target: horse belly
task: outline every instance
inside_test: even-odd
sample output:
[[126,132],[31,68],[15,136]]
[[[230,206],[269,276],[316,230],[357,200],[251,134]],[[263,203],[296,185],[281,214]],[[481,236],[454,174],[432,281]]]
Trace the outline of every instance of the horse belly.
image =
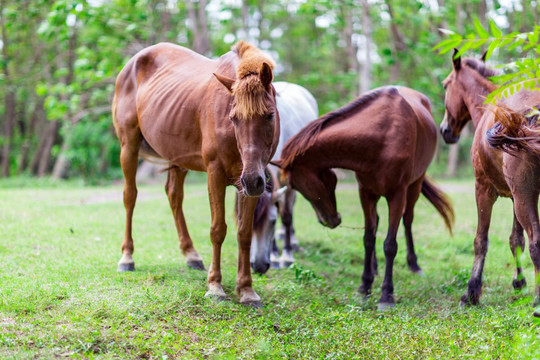
[[201,96],[200,91],[186,84],[180,84],[176,82],[166,81],[156,78],[139,88],[137,96],[137,109],[141,131],[145,139],[156,153],[173,165],[197,171],[206,171],[202,158],[201,150],[202,138],[199,122],[198,102],[193,99]]

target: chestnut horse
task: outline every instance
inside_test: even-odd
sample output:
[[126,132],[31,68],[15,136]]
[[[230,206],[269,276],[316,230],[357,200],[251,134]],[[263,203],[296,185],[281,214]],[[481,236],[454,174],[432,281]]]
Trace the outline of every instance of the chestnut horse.
[[181,249],[187,258],[187,266],[204,269],[202,259],[195,250],[187,229],[182,208],[184,180],[188,170],[208,172],[208,186],[212,223],[210,233],[212,245],[212,259],[208,276],[208,296],[222,299],[226,297],[221,284],[221,249],[226,233],[224,200],[226,186],[235,185],[240,192],[238,240],[239,250],[236,290],[242,304],[260,305],[260,299],[253,289],[250,268],[250,246],[255,205],[266,184],[265,168],[275,151],[279,137],[279,120],[272,81],[273,61],[256,48],[241,40],[230,51],[216,60],[211,60],[183,47],[167,43],[163,43],[146,48],[134,56],[118,75],[113,106],[113,120],[121,145],[121,164],[125,179],[124,200],[126,211],[126,228],[122,248],[122,257],[117,268],[121,271],[134,270],[132,229],[132,217],[137,194],[135,179],[139,155],[158,157],[168,161],[169,167],[166,188],[179,236]]
[[[525,118],[526,114],[530,112],[532,107],[540,105],[540,92],[521,91],[499,101],[497,105],[484,105],[485,97],[497,87],[488,78],[495,75],[494,71],[486,67],[482,61],[470,57],[463,60],[459,57],[453,60],[453,70],[443,82],[446,93],[445,102],[445,114],[440,130],[447,143],[457,143],[461,131],[468,121],[472,120],[476,128],[471,151],[471,155],[475,176],[475,192],[478,216],[477,232],[474,241],[474,260],[467,291],[460,300],[461,305],[478,305],[482,289],[482,275],[488,247],[488,235],[493,205],[499,196],[512,197],[514,204],[513,228],[510,237],[510,247],[516,263],[516,268],[513,279],[513,287],[520,290],[527,284],[522,274],[521,255],[525,247],[523,227],[525,227],[529,236],[530,254],[536,271],[536,305],[540,295],[539,279],[540,261],[540,229],[538,223],[538,209],[539,173],[538,160],[528,151],[517,151],[509,154],[490,146],[485,133],[497,123],[509,117]],[[498,144],[495,140],[496,128],[492,132],[492,144]]]
[[426,96],[409,88],[398,86],[389,86],[372,90],[345,106],[327,114],[312,122],[287,142],[277,163],[287,175],[289,185],[300,192],[312,205],[321,224],[333,228],[341,224],[341,218],[337,210],[335,194],[337,179],[332,167],[354,170],[359,186],[360,198],[365,217],[364,245],[365,249],[364,269],[360,291],[365,295],[370,294],[374,277],[375,239],[378,224],[377,203],[380,197],[386,197],[389,209],[389,227],[384,246],[386,268],[379,305],[380,309],[394,305],[393,290],[393,264],[397,249],[396,236],[400,220],[403,219],[409,252],[408,256],[409,266],[415,270],[419,269],[414,251],[411,227],[413,219],[414,206],[421,192],[432,202],[450,230],[453,222],[453,209],[446,197],[427,178],[425,174],[435,152],[437,140],[437,128],[432,117],[430,103]]

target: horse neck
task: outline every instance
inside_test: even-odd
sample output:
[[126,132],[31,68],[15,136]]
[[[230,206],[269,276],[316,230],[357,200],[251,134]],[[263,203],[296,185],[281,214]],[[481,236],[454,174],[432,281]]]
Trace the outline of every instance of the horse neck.
[[466,80],[463,84],[463,87],[467,89],[464,99],[466,105],[468,109],[475,128],[477,127],[480,120],[486,110],[484,102],[488,94],[495,90],[497,86],[487,79],[478,74],[474,71],[470,71],[471,74],[466,74]]

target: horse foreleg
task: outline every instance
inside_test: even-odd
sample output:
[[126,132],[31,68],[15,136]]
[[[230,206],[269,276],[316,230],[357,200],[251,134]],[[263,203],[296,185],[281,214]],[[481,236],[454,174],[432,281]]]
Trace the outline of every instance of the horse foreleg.
[[531,191],[525,194],[520,192],[514,194],[514,207],[516,216],[519,221],[527,233],[529,240],[529,246],[530,256],[535,269],[535,296],[534,305],[535,309],[534,314],[535,317],[540,317],[540,310],[538,307],[540,304],[540,228],[538,208],[538,191]]
[[188,171],[182,168],[174,167],[168,171],[167,183],[165,187],[175,222],[179,238],[180,246],[182,253],[186,256],[187,264],[191,268],[199,270],[205,270],[202,259],[196,251],[188,231],[184,215],[182,206],[184,195],[184,181]]
[[121,143],[121,153],[120,155],[121,165],[125,180],[123,198],[126,214],[125,235],[122,244],[122,256],[118,264],[118,271],[135,271],[135,264],[132,255],[134,251],[134,247],[132,235],[132,219],[137,196],[136,177],[138,162],[138,155],[141,138],[134,136],[134,141],[131,143]]
[[384,243],[384,248],[386,264],[385,269],[385,275],[382,286],[382,292],[378,307],[380,310],[389,307],[393,307],[395,303],[393,295],[393,266],[398,247],[396,237],[400,221],[404,213],[406,202],[406,195],[404,191],[398,191],[391,196],[387,198],[389,210],[389,224],[387,236]]
[[[212,244],[212,259],[208,275],[208,290],[204,297],[212,297],[221,300],[225,300],[226,296],[222,286],[221,261],[221,248],[226,235],[227,227],[225,220],[225,198],[226,188],[225,177],[220,172],[208,169],[208,186],[212,223],[210,232],[210,236]],[[248,257],[249,260],[249,252]]]
[[463,295],[460,301],[460,305],[477,305],[482,291],[482,278],[485,259],[488,249],[489,242],[488,235],[493,205],[497,198],[497,194],[491,185],[485,183],[477,179],[475,185],[476,202],[477,206],[478,221],[476,235],[474,241],[474,260],[466,294]]
[[523,274],[522,263],[522,258],[521,256],[524,250],[525,242],[523,231],[523,228],[518,220],[514,210],[514,218],[512,232],[509,239],[510,247],[515,260],[516,268],[513,279],[512,284],[516,290],[520,290],[526,286],[526,280]]
[[360,198],[364,214],[365,222],[364,245],[365,250],[364,267],[362,278],[362,283],[359,288],[359,292],[366,296],[370,295],[372,285],[376,271],[376,260],[375,253],[376,231],[378,224],[378,217],[376,208],[379,196],[361,188],[360,189]]
[[254,214],[258,198],[256,197],[249,197],[239,194],[238,231],[237,235],[239,252],[236,287],[236,292],[242,304],[255,306],[257,307],[261,306],[260,298],[252,288],[252,281],[250,265],[250,251],[253,229],[253,222]]
[[423,177],[422,177],[417,181],[410,185],[407,191],[407,202],[404,213],[403,218],[403,224],[405,229],[405,233],[407,248],[407,260],[410,271],[417,274],[422,275],[424,274],[422,270],[419,266],[417,262],[417,256],[415,252],[413,239],[412,232],[412,224],[414,216],[414,208],[420,194],[422,185]]
[[280,216],[285,230],[284,237],[284,242],[283,251],[280,259],[281,267],[288,267],[295,262],[293,251],[294,241],[293,215],[293,208],[296,196],[296,191],[290,188],[288,188],[285,192],[282,206],[280,208]]

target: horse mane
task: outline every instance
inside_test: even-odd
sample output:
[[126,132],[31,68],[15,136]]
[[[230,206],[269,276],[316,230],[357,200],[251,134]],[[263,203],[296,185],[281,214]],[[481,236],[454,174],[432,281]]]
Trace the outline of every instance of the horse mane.
[[477,59],[473,58],[465,58],[463,61],[465,65],[466,65],[473,70],[483,77],[487,79],[489,77],[495,76],[497,73],[497,71],[493,69],[487,67],[485,63]]
[[514,111],[504,104],[500,104],[495,107],[494,112],[495,118],[497,123],[487,131],[486,138],[490,146],[509,152],[522,149],[530,151],[540,156],[540,117],[537,111],[530,113],[522,113]]
[[283,148],[279,166],[286,171],[292,164],[296,158],[304,153],[314,144],[318,136],[324,128],[328,127],[332,123],[338,123],[342,120],[346,119],[351,113],[359,112],[368,106],[383,93],[391,94],[397,92],[396,87],[384,87],[367,93],[361,96],[342,107],[336,110],[332,111],[309,123],[298,133],[287,141]]
[[264,98],[266,90],[259,77],[263,64],[266,64],[273,70],[275,66],[273,60],[259,49],[245,41],[241,40],[230,49],[237,54],[240,60],[236,70],[236,80],[233,86],[232,91],[236,101],[235,110],[238,116],[245,118],[251,117],[255,115],[262,115],[268,111],[264,102]]

